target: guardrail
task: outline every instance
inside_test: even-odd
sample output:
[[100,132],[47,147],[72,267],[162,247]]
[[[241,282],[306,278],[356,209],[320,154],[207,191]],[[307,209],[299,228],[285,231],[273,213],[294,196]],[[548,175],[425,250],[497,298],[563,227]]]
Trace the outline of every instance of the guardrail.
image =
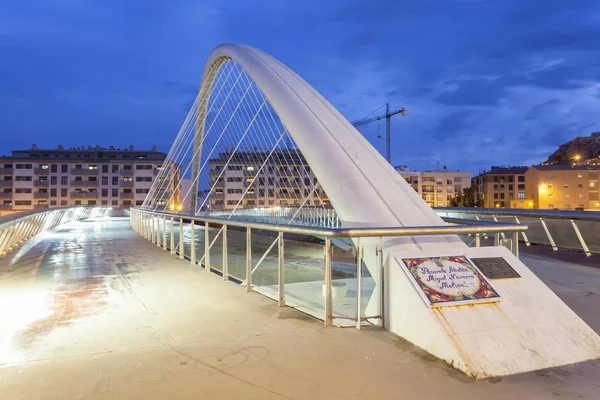
[[497,209],[475,208],[435,208],[436,212],[443,217],[465,218],[478,220],[484,222],[509,222],[522,223],[528,226],[527,232],[522,232],[520,240],[528,246],[532,244],[539,244],[551,246],[554,251],[561,249],[568,249],[582,251],[588,256],[594,253],[600,253],[600,212],[589,211],[548,210],[526,209]]
[[[358,328],[363,324],[382,319],[381,305],[382,267],[386,250],[384,239],[432,235],[474,235],[473,244],[478,248],[481,244],[481,238],[493,234],[495,246],[501,244],[501,235],[513,235],[514,241],[518,240],[518,234],[527,230],[527,226],[514,223],[481,222],[474,220],[448,218],[448,223],[460,225],[405,227],[332,228],[277,224],[237,219],[228,219],[205,215],[193,216],[131,208],[131,226],[141,235],[163,249],[190,261],[191,265],[199,265],[222,276],[224,280],[232,280],[245,286],[247,291],[256,291],[277,301],[280,306],[288,305],[301,310],[325,321],[326,326],[332,325],[333,321],[349,321]],[[345,297],[343,302],[334,300],[334,292],[350,285],[356,286],[354,305]],[[376,312],[367,314],[366,301],[375,295]],[[513,250],[518,257],[518,246],[513,246]],[[370,268],[365,267],[367,258],[371,264]],[[196,232],[198,228],[204,230],[200,234]],[[374,258],[377,266],[373,267]]]
[[30,238],[40,233],[71,221],[106,216],[114,216],[127,215],[125,210],[102,207],[71,207],[69,208],[61,208],[47,209],[36,211],[28,211],[0,216],[0,256],[10,252]]

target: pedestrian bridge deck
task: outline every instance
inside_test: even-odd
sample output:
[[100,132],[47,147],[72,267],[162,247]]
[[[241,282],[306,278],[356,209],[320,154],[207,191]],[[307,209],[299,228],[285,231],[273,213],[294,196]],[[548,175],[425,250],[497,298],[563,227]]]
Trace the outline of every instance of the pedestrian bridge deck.
[[[246,293],[244,289],[166,252],[137,235],[124,217],[79,221],[39,235],[0,261],[0,398],[13,399],[109,399],[274,398],[304,399],[327,398],[398,398],[499,399],[512,398],[545,399],[551,398],[600,399],[600,363],[596,361],[487,381],[474,381],[385,330],[373,328],[360,330],[323,327],[321,322],[291,308],[278,308],[277,303],[256,293]],[[600,333],[600,269],[524,254],[523,261],[596,331]]]

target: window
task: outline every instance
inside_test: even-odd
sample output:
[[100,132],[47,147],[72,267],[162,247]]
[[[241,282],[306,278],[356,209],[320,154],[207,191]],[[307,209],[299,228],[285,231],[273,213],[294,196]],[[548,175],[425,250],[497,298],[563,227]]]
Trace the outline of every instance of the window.
[[[227,180],[227,182],[242,182],[243,178],[241,177],[228,177]],[[138,178],[137,176],[136,181],[138,181],[139,177]]]
[[32,169],[32,164],[16,164],[16,169]]
[[508,186],[508,190],[511,191],[515,190],[514,189],[514,185],[513,184],[509,184]]
[[254,171],[254,167],[253,166],[249,166],[245,169],[248,171]]
[[50,196],[53,197],[57,197],[57,189],[55,188],[51,188],[50,191]]
[[50,184],[55,185],[57,184],[57,178],[56,176],[52,176],[50,179]]
[[108,197],[108,189],[102,189],[101,192],[101,197]]
[[68,176],[61,176],[61,185],[65,186],[68,185]]
[[16,193],[23,194],[27,194],[32,193],[32,189],[30,188],[15,188],[14,191]]
[[242,166],[238,165],[231,165],[227,167],[228,170],[233,171],[240,171],[244,168]]
[[[150,189],[146,188],[147,189],[139,188],[137,190],[136,188],[136,193],[141,194],[148,194]],[[222,193],[222,190],[218,191],[216,188],[215,191],[217,193]]]
[[447,178],[446,183],[449,185],[453,184],[453,180],[452,179],[448,179]]
[[517,196],[518,199],[525,199],[525,193],[523,192],[519,192]]
[[585,196],[583,194],[579,194],[578,197],[579,198],[581,199]]
[[88,170],[96,170],[98,169],[97,165],[89,165],[88,168]]
[[525,190],[525,185],[523,184],[519,184],[518,186],[518,190]]
[[116,206],[118,206],[118,200],[112,200],[111,203],[111,205]]
[[61,172],[64,173],[68,173],[68,164],[62,164],[61,167]]
[[[113,176],[111,182],[112,180],[112,185],[118,185],[118,182],[119,178],[115,176]],[[138,179],[140,179],[139,177]]]
[[273,197],[275,196],[274,189],[268,189],[268,195],[269,197]]
[[129,200],[124,200],[122,204],[124,206],[131,206],[131,201]]
[[548,194],[548,199],[553,199],[553,194]]
[[579,172],[577,177],[579,178],[582,178],[584,176],[580,173]]
[[106,164],[102,165],[102,173],[108,173],[108,166],[109,165]]
[[119,166],[115,164],[113,165],[112,166],[112,173],[117,173],[119,169]]
[[494,185],[493,188],[494,191],[498,191],[498,185]]
[[583,188],[583,184],[578,184],[578,188],[581,188],[579,189]]
[[150,170],[152,169],[152,165],[136,165],[136,170]]
[[50,203],[51,206],[55,206],[57,205],[57,201],[55,200],[51,200]]
[[88,200],[88,205],[96,205],[96,200]]
[[67,206],[68,204],[67,200],[61,200],[61,206]]
[[546,186],[550,189],[553,188],[553,184],[549,184]]
[[569,194],[565,194],[564,197],[566,199],[570,198],[570,195]]
[[275,179],[273,178],[268,178],[268,184],[270,185],[274,185],[275,183]]
[[494,199],[498,199],[498,193],[494,193]]
[[548,176],[549,179],[552,179],[552,175],[551,172]]
[[15,179],[17,181],[32,181],[32,177],[30,176],[16,176]]
[[242,189],[227,189],[227,193],[230,194],[242,194]]
[[564,179],[568,179],[568,174],[564,174],[563,177],[564,175]]
[[596,186],[595,182],[589,182],[589,186],[590,188],[594,188]]
[[101,184],[104,185],[108,185],[108,176],[102,176],[101,179]]
[[113,197],[117,197],[118,195],[118,189],[116,188],[112,189],[111,190],[111,196]]
[[105,206],[108,205],[108,201],[106,200],[102,200],[101,203],[101,205]]
[[260,189],[258,190],[258,194],[260,197],[264,197],[265,195],[265,191],[264,189]]
[[56,173],[58,168],[58,165],[56,164],[51,164],[51,171],[52,173]]
[[61,188],[61,197],[66,197],[68,196],[67,192],[67,188]]
[[569,188],[569,185],[568,184],[564,184],[564,188],[567,189]]
[[20,206],[27,206],[32,204],[31,200],[16,200],[15,203],[15,205]]

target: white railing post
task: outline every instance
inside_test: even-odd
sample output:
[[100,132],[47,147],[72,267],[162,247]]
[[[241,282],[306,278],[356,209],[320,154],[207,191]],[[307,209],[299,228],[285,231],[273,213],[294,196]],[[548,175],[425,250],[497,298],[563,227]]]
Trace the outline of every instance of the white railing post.
[[540,221],[547,236],[549,240],[550,245],[551,245],[553,250],[555,251],[559,250],[558,249],[547,227],[545,222],[542,217],[540,217]]
[[356,243],[356,254],[357,260],[356,264],[357,268],[357,292],[356,312],[357,318],[356,325],[356,329],[361,329],[362,321],[362,250],[361,238],[359,236]]
[[174,231],[174,217],[170,217],[170,252],[171,254],[175,254],[176,252],[175,248]]
[[162,220],[163,222],[163,242],[162,246],[163,250],[167,250],[167,227],[166,217],[163,216]]
[[210,252],[209,223],[205,221],[205,256],[204,254],[205,269],[208,273],[210,270]]
[[[521,232],[523,239],[526,245],[526,246],[530,246],[530,243],[526,234],[524,230],[523,232]],[[514,217],[517,224],[520,224],[520,221],[516,215],[515,217]]]
[[228,253],[227,231],[227,225],[223,225],[222,234],[222,266],[223,280],[228,280],[229,276],[228,267],[228,256],[227,251]]
[[328,327],[332,325],[332,262],[332,257],[331,240],[328,236],[325,239],[325,301],[325,327]]
[[192,219],[190,223],[190,263],[193,265],[197,264],[196,263],[196,258],[195,237],[195,221]]
[[246,234],[246,289],[247,293],[252,291],[252,258],[251,235],[251,228],[248,227]]
[[576,234],[585,253],[587,257],[591,256],[591,253],[575,221],[571,219],[571,223]]
[[278,306],[281,307],[285,306],[285,282],[284,259],[284,245],[283,232],[278,232],[278,243],[279,241],[278,250]]
[[180,218],[180,225],[179,229],[180,233],[179,252],[179,257],[180,259],[184,259],[184,233],[183,222],[183,218]]

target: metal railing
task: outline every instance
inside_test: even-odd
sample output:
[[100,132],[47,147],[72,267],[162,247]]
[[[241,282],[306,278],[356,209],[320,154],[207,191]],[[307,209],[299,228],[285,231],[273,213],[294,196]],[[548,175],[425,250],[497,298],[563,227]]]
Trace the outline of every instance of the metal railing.
[[[333,228],[310,226],[275,224],[248,220],[220,218],[213,215],[192,216],[131,208],[131,225],[138,233],[163,249],[219,275],[226,279],[245,285],[247,291],[256,291],[277,301],[280,306],[291,306],[325,321],[325,326],[349,324],[358,328],[364,323],[379,324],[383,322],[381,286],[386,249],[386,239],[432,235],[474,235],[473,243],[477,248],[482,244],[481,237],[489,235],[494,236],[494,246],[502,243],[501,235],[511,235],[516,242],[519,233],[524,232],[528,226],[512,223],[480,222],[473,220],[448,218],[448,223],[461,225],[406,227]],[[513,246],[513,251],[518,257],[518,246]]]
[[452,208],[435,208],[436,212],[443,217],[465,218],[478,220],[484,222],[507,222],[522,223],[528,226],[527,232],[521,232],[520,241],[526,245],[537,244],[550,246],[554,251],[565,249],[583,251],[588,257],[593,253],[600,253],[600,212],[588,211],[549,210],[529,209]]
[[102,207],[76,207],[47,209],[47,205],[35,205],[34,208],[39,209],[45,206],[43,210],[35,211],[28,211],[0,216],[0,256],[4,255],[17,247],[30,238],[40,233],[71,221],[95,217],[108,216],[126,216],[127,214],[124,210]]

